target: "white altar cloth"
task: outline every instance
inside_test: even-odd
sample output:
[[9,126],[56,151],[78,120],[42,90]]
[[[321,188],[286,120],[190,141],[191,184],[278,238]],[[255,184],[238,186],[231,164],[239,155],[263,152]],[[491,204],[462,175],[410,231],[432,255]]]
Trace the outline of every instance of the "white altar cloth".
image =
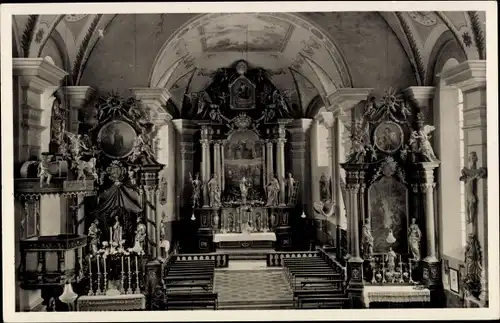
[[274,232],[259,232],[255,233],[223,233],[215,234],[214,237],[213,242],[217,243],[220,242],[227,242],[250,241],[276,241],[276,236]]
[[419,287],[418,289],[413,286],[407,286],[403,285],[399,286],[370,286],[365,285],[363,291],[363,295],[364,305],[368,308],[371,302],[391,302],[395,303],[414,302],[430,302],[430,290],[426,288]]

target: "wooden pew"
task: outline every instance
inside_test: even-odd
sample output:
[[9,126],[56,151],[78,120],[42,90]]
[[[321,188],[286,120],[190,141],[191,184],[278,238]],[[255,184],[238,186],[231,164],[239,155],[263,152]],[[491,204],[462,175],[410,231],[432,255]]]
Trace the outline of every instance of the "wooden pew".
[[197,309],[202,310],[211,309],[216,310],[217,306],[218,294],[211,292],[175,292],[173,293],[167,293],[167,298],[166,303],[167,310],[195,310]]

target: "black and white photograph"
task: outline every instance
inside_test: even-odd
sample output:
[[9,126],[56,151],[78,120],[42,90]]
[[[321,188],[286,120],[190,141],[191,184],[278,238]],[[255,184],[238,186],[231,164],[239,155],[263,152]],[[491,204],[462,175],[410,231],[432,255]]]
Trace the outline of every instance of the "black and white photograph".
[[498,185],[498,105],[497,4],[489,1],[403,2],[297,2],[114,3],[2,4],[2,237],[4,320],[8,322],[139,321],[310,320],[403,318],[499,318]]

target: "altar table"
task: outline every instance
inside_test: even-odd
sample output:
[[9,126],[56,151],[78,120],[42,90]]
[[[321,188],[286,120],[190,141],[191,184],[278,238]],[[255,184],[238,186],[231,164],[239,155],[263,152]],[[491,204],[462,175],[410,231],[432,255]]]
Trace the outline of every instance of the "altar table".
[[363,299],[365,307],[368,308],[371,302],[398,303],[430,302],[430,290],[426,288],[415,288],[415,286],[407,286],[403,285],[399,286],[366,286],[365,284],[363,291]]
[[251,241],[276,241],[276,236],[274,232],[258,232],[254,233],[233,233],[215,234],[213,240],[215,243],[224,242]]
[[146,306],[146,299],[145,295],[141,294],[123,294],[121,295],[112,296],[106,295],[86,296],[82,296],[77,299],[77,311],[122,311],[145,310]]

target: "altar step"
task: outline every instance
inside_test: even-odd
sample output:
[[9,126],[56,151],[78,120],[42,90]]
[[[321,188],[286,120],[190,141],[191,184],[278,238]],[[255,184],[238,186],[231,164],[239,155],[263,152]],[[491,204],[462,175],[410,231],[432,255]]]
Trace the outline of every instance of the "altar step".
[[219,302],[218,310],[275,310],[294,309],[293,300],[286,300],[280,301],[276,300],[270,301],[264,301],[256,300],[252,301],[247,300],[245,301],[235,301]]
[[230,261],[233,260],[266,260],[267,254],[275,252],[275,250],[271,248],[256,248],[242,249],[222,248],[218,248],[216,253],[222,253],[228,255]]

